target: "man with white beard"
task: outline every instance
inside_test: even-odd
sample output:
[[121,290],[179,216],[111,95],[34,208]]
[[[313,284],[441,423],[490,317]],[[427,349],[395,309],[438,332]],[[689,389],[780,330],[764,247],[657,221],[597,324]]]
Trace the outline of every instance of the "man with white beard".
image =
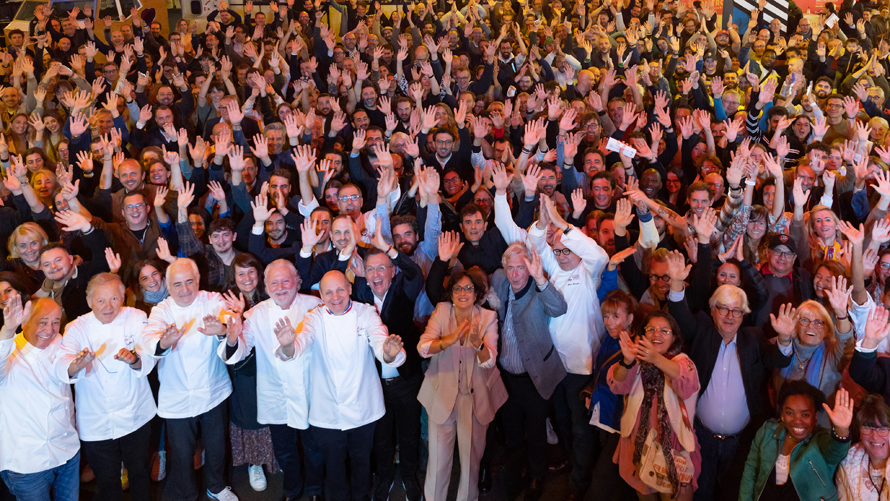
[[[154,367],[154,361],[137,342],[137,335],[143,329],[147,316],[140,309],[124,307],[125,287],[117,274],[101,273],[90,279],[86,289],[86,300],[92,311],[77,318],[66,326],[59,357],[60,379],[68,378],[77,391],[76,408],[77,425],[85,452],[98,481],[99,496],[105,500],[122,500],[123,494],[120,478],[122,461],[127,470],[132,500],[150,500],[150,421],[158,413],[147,377]],[[86,367],[78,368],[77,361],[86,352],[95,357]]]
[[164,498],[197,500],[198,494],[193,475],[193,461],[199,424],[205,453],[204,480],[208,498],[226,501],[237,501],[237,497],[226,484],[224,478],[225,460],[226,400],[232,392],[232,386],[224,362],[215,354],[218,346],[225,337],[226,329],[219,317],[226,304],[218,293],[199,291],[200,276],[197,265],[191,259],[179,258],[166,269],[166,282],[170,296],[154,307],[142,332],[142,343],[150,354],[158,359],[160,387],[158,398],[158,415],[166,420],[168,443],[171,449],[167,455],[168,475]]
[[[309,357],[301,357],[291,362],[283,361],[274,355],[279,343],[277,325],[285,318],[293,325],[300,325],[308,311],[323,303],[315,297],[298,293],[302,281],[294,265],[286,260],[280,259],[271,263],[264,271],[265,292],[271,297],[244,313],[245,321],[240,337],[219,346],[219,355],[230,365],[240,362],[256,347],[257,374],[257,422],[269,427],[276,458],[284,473],[283,491],[284,499],[293,501],[307,495],[313,501],[322,496],[322,456],[308,433],[299,433],[309,428]],[[301,435],[307,464],[305,483],[301,476],[301,463],[298,441]]]

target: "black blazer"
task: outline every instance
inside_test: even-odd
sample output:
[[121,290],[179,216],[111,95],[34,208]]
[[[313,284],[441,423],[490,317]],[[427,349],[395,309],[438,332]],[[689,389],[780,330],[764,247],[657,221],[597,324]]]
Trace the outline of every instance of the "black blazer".
[[[765,420],[774,415],[768,403],[765,384],[772,369],[785,368],[791,363],[792,357],[783,355],[776,344],[772,343],[765,338],[762,330],[757,327],[745,327],[739,329],[736,340],[739,359],[745,391],[747,404],[751,419],[747,428],[757,430]],[[701,395],[705,392],[713,372],[723,339],[709,314],[703,311],[692,314],[685,297],[679,302],[668,301],[668,310],[680,326],[686,347],[685,351],[696,366],[701,388]]]
[[[416,348],[419,343],[421,333],[420,329],[414,322],[414,307],[416,299],[424,289],[424,280],[422,269],[404,253],[399,251],[397,256],[393,261],[394,265],[398,267],[399,271],[393,279],[387,294],[384,299],[380,313],[381,320],[391,334],[400,335],[404,343],[407,356],[406,362],[398,368],[400,375],[406,378],[410,378],[421,373],[421,358]],[[352,296],[353,300],[367,304],[374,305],[374,295],[365,278],[356,276]],[[380,362],[375,360],[378,373],[382,372]]]

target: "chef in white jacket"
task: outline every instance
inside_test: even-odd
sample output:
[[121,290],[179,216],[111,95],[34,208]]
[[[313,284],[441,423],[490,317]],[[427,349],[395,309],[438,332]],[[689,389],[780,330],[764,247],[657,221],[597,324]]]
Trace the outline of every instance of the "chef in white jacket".
[[[148,317],[140,310],[123,306],[126,288],[117,274],[101,273],[91,278],[86,288],[87,302],[92,311],[67,324],[56,367],[59,378],[75,383],[77,425],[87,458],[96,475],[100,499],[113,501],[122,500],[123,494],[120,478],[122,461],[128,472],[132,500],[137,501],[150,501],[150,422],[157,412],[147,377],[154,367],[154,361],[137,342]],[[84,350],[94,357],[90,364],[78,370],[72,366]]]
[[[309,412],[310,435],[323,452],[325,473],[324,494],[329,500],[364,499],[370,496],[370,462],[375,424],[385,413],[383,394],[374,359],[389,367],[398,367],[404,363],[406,355],[399,335],[389,335],[374,306],[350,301],[351,285],[341,271],[327,272],[319,283],[324,305],[313,308],[305,317],[302,324],[295,329],[287,317],[276,325],[275,331],[279,342],[276,354],[281,360],[293,363],[304,357],[310,358],[309,378],[311,401]],[[346,479],[346,456],[350,460],[351,478],[351,495]]]
[[[557,425],[566,444],[573,468],[570,478],[571,493],[582,499],[590,483],[595,442],[594,428],[588,424],[589,417],[583,401],[577,397],[589,381],[592,373],[593,356],[598,350],[605,332],[597,291],[603,269],[610,259],[607,252],[579,229],[570,225],[560,216],[551,200],[543,194],[540,219],[529,228],[528,241],[537,251],[553,285],[561,292],[567,303],[566,314],[550,319],[549,330],[555,347],[565,367],[567,374],[554,391],[553,397]],[[545,241],[548,224],[557,228],[552,247]]]
[[257,422],[269,426],[276,458],[284,473],[283,496],[288,499],[295,499],[322,495],[321,452],[313,443],[308,433],[302,433],[303,450],[307,461],[305,485],[301,476],[301,458],[298,444],[301,431],[309,428],[309,354],[286,362],[274,355],[279,343],[275,333],[277,324],[286,318],[292,326],[300,326],[309,310],[323,303],[314,296],[298,294],[302,281],[294,264],[282,258],[271,263],[263,272],[266,291],[270,298],[258,304],[244,314],[245,319],[241,335],[232,347],[228,343],[219,345],[219,355],[229,364],[236,364],[250,354],[252,349],[256,348],[257,375]]
[[[70,386],[67,380],[59,377],[56,369],[57,357],[62,341],[58,335],[61,323],[62,310],[56,302],[48,298],[36,299],[23,308],[20,296],[15,296],[4,311],[4,325],[0,333],[0,476],[18,501],[40,501],[52,498],[57,501],[77,501],[79,493],[80,444],[75,426],[74,408]],[[75,360],[74,366],[78,370],[90,362],[91,354],[84,353]],[[16,334],[18,325],[22,325],[22,333]]]
[[199,423],[205,452],[204,481],[208,497],[225,501],[237,501],[237,497],[226,484],[224,477],[226,414],[226,400],[233,390],[224,362],[216,355],[219,344],[225,342],[226,329],[219,317],[225,305],[220,294],[199,290],[199,271],[194,261],[182,258],[173,262],[166,270],[166,283],[170,296],[154,307],[142,332],[142,344],[151,355],[158,359],[160,388],[158,398],[158,415],[166,420],[167,437],[170,450],[167,455],[167,480],[164,499],[194,500],[199,498],[193,474],[193,460]]

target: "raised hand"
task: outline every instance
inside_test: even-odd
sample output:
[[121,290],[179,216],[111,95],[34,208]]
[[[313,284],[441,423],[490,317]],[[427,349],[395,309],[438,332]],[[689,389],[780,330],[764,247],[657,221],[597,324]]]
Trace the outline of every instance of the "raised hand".
[[404,345],[400,336],[391,333],[384,342],[383,347],[384,357],[384,361],[392,362],[396,358],[403,348]]
[[220,336],[226,334],[226,329],[222,322],[218,317],[211,315],[205,315],[202,320],[203,322],[203,327],[199,327],[197,330],[204,335],[209,336]]
[[718,216],[715,210],[707,207],[700,218],[693,213],[693,225],[695,228],[700,242],[709,242],[712,234],[716,226]]
[[191,325],[187,325],[180,329],[174,324],[168,326],[161,334],[158,345],[164,351],[172,347],[186,332]]
[[105,255],[108,266],[111,273],[116,273],[120,270],[121,264],[121,258],[119,253],[115,254],[111,247],[105,247]]
[[318,243],[322,237],[322,233],[317,232],[317,220],[311,219],[305,219],[301,225],[301,232],[303,248],[304,252],[312,252],[312,250]]
[[675,250],[667,255],[668,273],[672,281],[682,282],[686,280],[691,270],[692,266],[691,264],[687,265],[684,256],[679,251]]
[[226,309],[239,316],[244,312],[246,305],[243,294],[240,291],[237,297],[233,291],[228,291],[222,294],[223,300],[226,305]]
[[178,193],[177,200],[177,207],[182,211],[187,209],[194,199],[194,194],[195,184],[186,182],[184,185],[183,190]]
[[832,279],[832,288],[824,292],[828,295],[831,305],[837,316],[845,316],[848,308],[849,299],[853,289],[853,285],[847,286],[847,279],[842,276],[834,276]]
[[452,231],[442,232],[439,238],[438,245],[438,254],[441,261],[448,263],[455,256],[459,253],[460,249],[463,245],[460,241],[460,239],[456,232]]
[[834,427],[834,433],[841,437],[849,437],[849,428],[852,422],[854,403],[847,390],[840,387],[835,396],[835,406],[833,410],[825,403],[822,404],[830,420]]
[[797,310],[791,303],[780,305],[778,317],[774,314],[770,313],[770,319],[772,327],[779,335],[779,340],[786,344],[795,334],[799,316]]
[[286,349],[285,354],[293,355],[293,346],[296,340],[297,334],[296,329],[292,326],[289,317],[285,317],[277,321],[273,331],[279,343],[283,349]]
[[22,298],[20,294],[14,293],[12,297],[7,301],[7,305],[4,309],[3,313],[4,321],[4,330],[12,331],[13,336],[18,328],[25,320],[30,317],[32,310],[32,304],[29,300],[23,308],[22,303]]

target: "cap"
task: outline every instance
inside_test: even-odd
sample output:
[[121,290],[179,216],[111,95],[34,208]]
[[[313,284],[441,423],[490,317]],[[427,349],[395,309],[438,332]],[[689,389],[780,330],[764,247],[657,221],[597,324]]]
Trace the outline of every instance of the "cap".
[[551,37],[547,37],[544,42],[544,45],[546,45],[554,42],[554,39]]
[[720,30],[715,37],[716,39],[716,36],[725,35],[729,36],[730,35],[729,31],[725,30]]
[[703,60],[712,59],[716,60],[717,58],[714,52],[710,51],[708,51],[704,54],[703,59]]
[[153,21],[155,20],[156,16],[156,10],[153,8],[145,8],[141,13],[141,17],[145,24],[150,26]]
[[785,246],[793,251],[795,247],[794,242],[788,235],[783,234],[779,234],[773,236],[770,240],[768,246],[768,250],[773,250],[780,246]]

